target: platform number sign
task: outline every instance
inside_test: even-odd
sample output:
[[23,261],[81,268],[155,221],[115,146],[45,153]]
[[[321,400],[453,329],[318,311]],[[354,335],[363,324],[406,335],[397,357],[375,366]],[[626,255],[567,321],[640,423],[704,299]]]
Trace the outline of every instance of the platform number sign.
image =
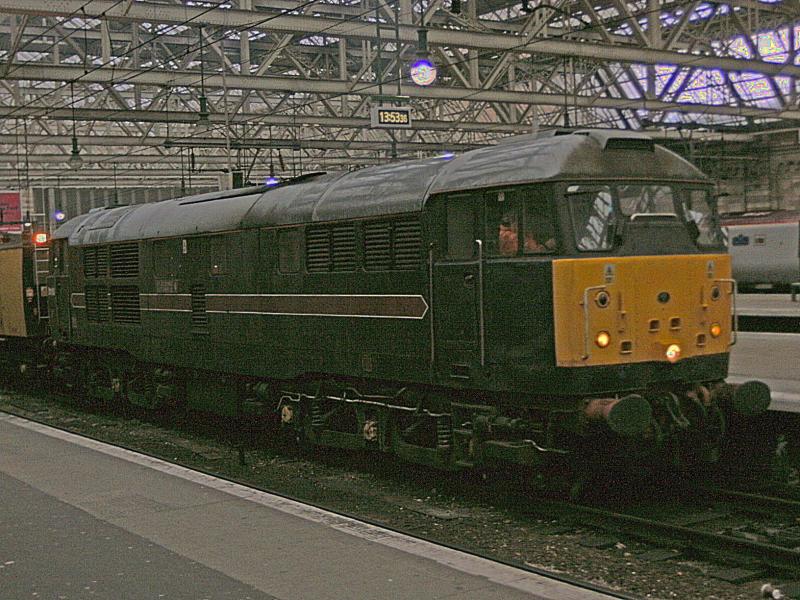
[[371,126],[374,128],[412,128],[411,107],[390,107],[374,106],[371,110]]

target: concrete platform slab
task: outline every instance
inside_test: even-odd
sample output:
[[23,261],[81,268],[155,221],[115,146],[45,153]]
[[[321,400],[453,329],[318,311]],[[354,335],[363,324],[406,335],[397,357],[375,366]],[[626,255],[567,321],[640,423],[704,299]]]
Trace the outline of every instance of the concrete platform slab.
[[727,380],[732,383],[740,383],[753,379],[761,380],[768,384],[772,392],[772,402],[769,409],[787,412],[800,412],[800,335],[796,334],[740,332],[737,344],[731,349],[730,375]]
[[[115,598],[189,598],[372,599],[450,598],[491,600],[531,598],[569,600],[601,599],[609,597],[453,550],[143,456],[0,413],[0,482],[4,507],[15,507],[0,523],[0,558],[16,567],[16,587],[27,597],[39,585],[49,593],[42,597],[82,597]],[[46,543],[46,536],[56,523],[61,545]]]

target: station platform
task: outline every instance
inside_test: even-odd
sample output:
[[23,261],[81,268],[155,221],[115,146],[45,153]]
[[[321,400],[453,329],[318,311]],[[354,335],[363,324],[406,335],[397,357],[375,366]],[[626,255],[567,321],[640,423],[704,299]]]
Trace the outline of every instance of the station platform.
[[726,380],[734,384],[754,379],[759,379],[769,385],[772,392],[771,410],[800,413],[800,335],[785,333],[769,333],[739,332],[736,346],[731,347],[730,374]]
[[0,586],[2,598],[117,598],[282,600],[371,599],[527,599],[592,600],[612,597],[437,545],[131,452],[0,413]]
[[800,301],[792,301],[790,294],[780,294],[755,293],[751,294],[739,294],[737,300],[737,307],[740,316],[749,317],[793,317],[800,318]]

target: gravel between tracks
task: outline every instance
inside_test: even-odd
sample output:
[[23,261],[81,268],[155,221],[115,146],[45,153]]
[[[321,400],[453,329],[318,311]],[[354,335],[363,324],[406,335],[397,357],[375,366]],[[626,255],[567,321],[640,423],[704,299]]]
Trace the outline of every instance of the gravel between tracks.
[[[649,598],[758,599],[760,586],[766,579],[757,578],[737,585],[708,576],[720,566],[679,557],[652,562],[637,557],[653,546],[533,515],[536,499],[531,497],[529,507],[503,501],[503,494],[488,488],[497,488],[495,478],[485,481],[478,473],[444,474],[433,470],[405,465],[391,458],[336,451],[315,453],[312,459],[292,452],[278,444],[262,444],[245,452],[246,465],[239,464],[239,452],[211,424],[174,426],[80,409],[49,398],[0,391],[0,410],[7,410],[80,433],[274,491],[468,549],[481,551],[499,558],[529,564]],[[499,477],[500,484],[514,486],[507,475]]]

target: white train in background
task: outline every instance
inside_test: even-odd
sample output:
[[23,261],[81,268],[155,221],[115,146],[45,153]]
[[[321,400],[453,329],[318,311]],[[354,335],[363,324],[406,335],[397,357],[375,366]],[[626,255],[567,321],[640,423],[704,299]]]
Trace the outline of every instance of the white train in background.
[[729,252],[732,258],[733,275],[741,288],[758,288],[787,289],[792,283],[800,282],[800,211],[781,210],[727,214],[721,217],[721,223],[726,234]]

